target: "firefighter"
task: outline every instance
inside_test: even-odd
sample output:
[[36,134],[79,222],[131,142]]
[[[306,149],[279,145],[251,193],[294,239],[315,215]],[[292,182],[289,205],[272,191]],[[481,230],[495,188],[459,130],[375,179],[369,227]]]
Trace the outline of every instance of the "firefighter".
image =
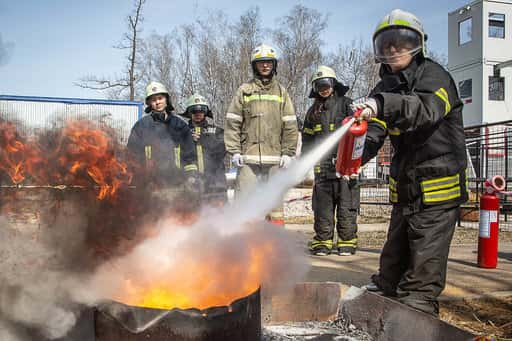
[[132,129],[128,141],[128,148],[139,162],[146,165],[149,178],[144,180],[151,182],[158,189],[157,185],[168,185],[177,187],[182,184],[186,184],[189,190],[193,188],[197,178],[196,151],[190,131],[185,121],[181,118],[174,114],[168,91],[164,85],[158,82],[150,82],[146,88],[146,97],[145,102],[147,106],[145,112],[149,114],[138,120]]
[[381,63],[380,72],[381,80],[373,90],[367,100],[354,106],[353,109],[362,109],[361,117],[369,121],[369,125],[363,157],[363,164],[375,156],[388,135],[394,148],[389,180],[390,201],[393,205],[387,239],[381,254],[379,273],[374,275],[367,289],[396,297],[400,301],[418,310],[437,316],[439,311],[437,298],[444,289],[449,249],[459,211],[459,206],[467,200],[465,135],[463,129],[462,106],[455,84],[449,73],[437,63],[426,57],[425,34],[422,25],[417,16],[396,8],[379,23],[373,36],[373,45],[376,60]]
[[[330,254],[333,248],[334,226],[334,216],[336,212],[336,227],[338,235],[335,251],[340,255],[354,255],[357,247],[357,211],[359,207],[359,186],[357,178],[345,179],[336,177],[335,160],[338,148],[334,147],[314,168],[314,182],[312,204],[314,215],[314,223],[315,235],[311,243],[310,251],[315,255],[321,256]],[[313,105],[309,108],[304,121],[304,127],[302,133],[302,153],[307,153],[320,141],[340,127],[344,118],[353,114],[350,105],[352,100],[345,95],[349,88],[338,81],[334,70],[326,66],[320,66],[312,78],[312,89],[309,97],[314,99]]]
[[[276,79],[278,61],[276,52],[272,47],[265,45],[260,45],[252,51],[251,63],[254,77],[250,82],[242,84],[237,91],[228,109],[225,120],[224,138],[227,151],[231,156],[232,163],[239,168],[237,179],[237,185],[240,191],[246,191],[259,180],[265,180],[280,167],[287,168],[295,155],[298,138],[298,132],[297,121],[293,105],[287,91]],[[282,208],[273,210],[269,219],[276,224],[284,224]]]
[[217,127],[211,122],[207,118],[213,119],[213,115],[205,98],[198,94],[194,94],[187,99],[186,104],[186,112],[182,115],[189,119],[188,126],[191,131],[194,142],[196,147],[197,161],[199,176],[203,181],[204,187],[204,194],[208,202],[225,202],[226,198],[226,181],[224,160],[226,152],[224,142],[224,132],[222,128]]

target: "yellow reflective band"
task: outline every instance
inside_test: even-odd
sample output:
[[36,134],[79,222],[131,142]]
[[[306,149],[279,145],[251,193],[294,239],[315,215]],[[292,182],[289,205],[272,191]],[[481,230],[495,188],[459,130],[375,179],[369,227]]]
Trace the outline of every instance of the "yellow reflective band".
[[315,165],[314,170],[315,173],[320,173],[321,171],[321,166],[319,165]]
[[188,164],[190,165],[186,165],[184,168],[184,171],[197,171],[198,169],[196,165],[194,164]]
[[449,102],[449,99],[448,94],[444,88],[439,88],[435,93],[445,104],[445,111],[444,115],[451,111],[451,106]]
[[204,165],[203,150],[201,145],[199,143],[196,147],[197,156],[198,166],[198,170],[200,173],[204,173]]
[[284,101],[283,97],[275,95],[271,95],[265,94],[262,95],[256,94],[248,96],[244,96],[244,102],[248,103],[249,102],[258,100],[273,101],[281,103],[285,102]]
[[399,129],[398,128],[394,128],[392,129],[388,129],[388,131],[389,135],[394,136],[399,136],[401,133]]
[[396,192],[390,191],[390,194],[389,199],[391,203],[398,203],[398,194]]
[[382,21],[379,25],[378,24],[377,31],[383,28],[388,26],[389,24],[388,20],[384,20],[386,21]]
[[408,21],[401,19],[395,19],[393,22],[394,25],[409,26],[410,26],[410,23]]
[[460,177],[459,179],[459,174],[455,174],[457,175],[445,177],[427,180],[425,180],[421,182],[421,186],[422,192],[429,192],[438,190],[442,189],[451,188],[457,185],[459,185]]
[[396,182],[393,178],[389,177],[389,188],[390,190],[395,192],[397,191]]
[[451,200],[457,198],[461,196],[461,192],[460,185],[456,187],[450,189],[431,192],[424,193],[423,195],[423,199],[425,203],[431,203],[435,202],[437,203],[439,202]]
[[387,124],[383,121],[376,118],[371,118],[370,120],[373,122],[375,122],[379,124],[385,128],[383,129],[387,129]]
[[314,135],[315,133],[313,129],[309,128],[304,128],[303,132],[306,134],[310,135]]
[[181,168],[181,156],[180,145],[178,145],[178,146],[174,148],[175,156],[175,163],[177,168]]
[[146,160],[151,160],[152,158],[152,147],[151,145],[147,145],[146,147],[145,145],[145,154]]
[[314,131],[315,132],[321,132],[322,130],[322,126],[321,124],[317,124],[316,126],[315,124]]
[[335,131],[335,124],[334,123],[330,123],[329,128],[330,131]]
[[338,239],[337,244],[338,247],[347,246],[357,246],[358,240],[358,238],[353,238],[355,239],[347,240],[342,240]]
[[333,243],[333,241],[331,240],[319,241],[315,239],[313,239],[313,240],[311,243],[311,248],[309,249],[313,249],[320,246],[324,246],[331,250]]

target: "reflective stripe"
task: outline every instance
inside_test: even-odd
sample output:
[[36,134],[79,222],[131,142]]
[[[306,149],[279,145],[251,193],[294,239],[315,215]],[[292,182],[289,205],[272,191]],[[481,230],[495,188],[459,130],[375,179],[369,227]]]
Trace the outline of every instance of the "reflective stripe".
[[151,160],[152,158],[152,146],[150,145],[146,145],[145,148],[145,154],[146,160]]
[[249,102],[257,100],[276,101],[276,102],[283,103],[284,101],[283,97],[275,95],[271,95],[265,94],[262,95],[256,94],[248,96],[244,96],[244,102],[248,103]]
[[189,164],[184,167],[184,171],[188,172],[189,171],[197,171],[198,169],[196,165],[194,164]]
[[198,166],[198,170],[200,173],[204,173],[204,159],[202,146],[199,143],[196,147],[197,156]]
[[426,192],[437,191],[437,190],[451,188],[457,185],[459,185],[460,179],[459,174],[455,174],[457,175],[445,177],[427,180],[421,181],[421,186],[422,192]]
[[226,119],[230,119],[235,120],[241,122],[243,121],[243,117],[240,115],[233,113],[227,113],[226,115]]
[[309,128],[304,128],[303,131],[306,134],[310,135],[314,135],[315,133],[313,129]]
[[379,30],[388,26],[397,25],[410,27],[410,23],[408,21],[401,19],[396,19],[391,23],[387,20],[385,20],[379,24],[376,31],[380,31]]
[[397,128],[391,128],[393,129],[388,129],[389,136],[390,135],[395,136],[399,136],[401,133],[399,129]]
[[322,126],[321,124],[317,124],[316,126],[315,124],[314,131],[315,132],[321,132],[322,130]]
[[294,121],[298,120],[296,119],[298,118],[294,115],[286,115],[288,116],[283,116],[282,119],[283,122]]
[[370,121],[375,122],[379,124],[385,128],[383,129],[387,129],[387,124],[383,121],[376,118],[371,118]]
[[357,246],[358,240],[357,238],[353,238],[355,239],[347,240],[342,240],[338,239],[337,245],[338,247],[349,246]]
[[174,148],[175,156],[175,163],[177,168],[181,168],[181,156],[180,145],[178,145],[178,146]]
[[244,155],[244,160],[248,162],[253,162],[260,163],[258,162],[265,163],[277,164],[279,163],[281,158],[280,156],[262,155]]
[[396,193],[397,189],[396,184],[396,180],[392,179],[394,178],[389,177],[389,186],[390,190],[395,191]]
[[396,192],[390,191],[389,199],[391,203],[398,203],[398,193]]
[[451,110],[451,106],[449,102],[449,99],[448,94],[444,88],[439,88],[435,93],[445,104],[445,111],[444,115],[446,115]]
[[332,249],[333,243],[333,241],[331,240],[319,241],[315,239],[312,240],[310,250],[312,250],[320,246],[323,246],[329,248],[327,249]]
[[316,166],[315,164],[314,171],[316,173],[320,173],[321,171],[321,167],[318,163]]
[[431,192],[424,193],[423,195],[423,199],[425,203],[429,203],[446,201],[457,198],[461,196],[461,190],[460,186],[455,187],[450,189]]
[[330,131],[335,131],[335,124],[334,123],[330,123],[329,128]]

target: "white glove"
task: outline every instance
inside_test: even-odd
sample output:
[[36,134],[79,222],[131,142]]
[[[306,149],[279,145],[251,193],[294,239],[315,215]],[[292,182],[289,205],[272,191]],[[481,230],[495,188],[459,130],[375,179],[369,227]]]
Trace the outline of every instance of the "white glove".
[[244,164],[243,159],[240,153],[236,153],[232,155],[231,163],[237,167],[242,167]]
[[280,159],[280,167],[285,169],[288,168],[292,161],[293,160],[292,157],[286,155],[282,155]]
[[351,104],[351,109],[355,112],[359,110],[362,110],[358,118],[368,121],[372,118],[377,116],[378,111],[378,107],[377,103],[375,99],[370,97],[364,102],[355,104]]

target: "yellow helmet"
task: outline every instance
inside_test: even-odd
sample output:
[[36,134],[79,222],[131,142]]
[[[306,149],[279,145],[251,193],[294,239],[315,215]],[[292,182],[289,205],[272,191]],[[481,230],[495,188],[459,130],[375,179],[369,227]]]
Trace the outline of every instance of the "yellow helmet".
[[273,65],[272,74],[276,74],[277,72],[278,55],[275,49],[269,45],[261,44],[255,48],[252,52],[251,57],[251,63],[253,70],[254,74],[258,74],[257,70],[254,64],[259,61],[272,61]]
[[406,53],[413,55],[421,53],[426,57],[426,47],[425,42],[427,38],[420,20],[413,14],[399,9],[395,9],[381,20],[377,26],[373,35],[373,40],[374,54],[377,61],[384,63],[389,63],[384,51],[389,46],[399,47],[407,51]]

